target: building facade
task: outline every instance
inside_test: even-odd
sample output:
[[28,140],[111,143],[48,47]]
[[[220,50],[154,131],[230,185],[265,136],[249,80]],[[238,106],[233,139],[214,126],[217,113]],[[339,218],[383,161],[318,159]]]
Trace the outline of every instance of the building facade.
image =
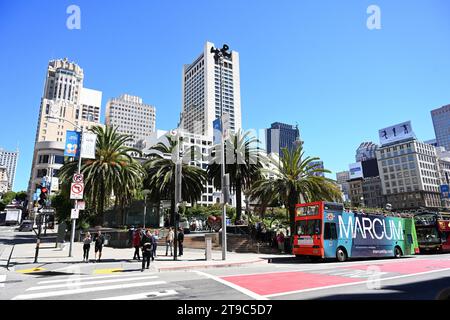
[[447,150],[450,150],[450,105],[446,105],[442,107],[431,111],[431,115],[433,123],[437,145],[438,146],[443,147]]
[[2,195],[9,191],[9,190],[8,171],[6,167],[0,166],[0,197],[1,199]]
[[378,145],[372,142],[362,142],[358,148],[357,148],[355,157],[356,161],[356,162],[360,162],[376,158],[376,150],[378,149]]
[[300,136],[298,126],[295,126],[279,122],[271,123],[271,127],[265,130],[266,148],[267,153],[277,153],[282,156],[282,148],[286,148],[291,151],[295,147],[296,143],[300,143]]
[[141,97],[124,94],[119,97],[111,99],[106,103],[106,116],[105,114],[106,125],[115,127],[119,133],[132,135],[133,140],[126,144],[130,147],[135,147],[148,136],[155,132],[156,120],[156,110],[154,106],[144,103]]
[[401,141],[380,147],[377,151],[377,158],[382,186],[382,191],[387,203],[391,204],[393,209],[417,209],[422,207],[431,208],[439,208],[441,204],[440,197],[440,176],[438,168],[438,161],[435,147],[431,145],[423,143],[415,139],[411,139],[406,141]]
[[363,178],[355,178],[357,179],[352,179],[348,181],[349,185],[350,195],[349,193],[351,204],[354,207],[362,207],[364,203],[363,190]]
[[343,196],[343,201],[349,201],[350,199],[349,194],[350,196],[350,186],[348,181],[350,178],[350,172],[348,171],[344,171],[340,172],[337,172],[336,175],[336,180],[341,189],[342,192],[344,197]]
[[379,176],[375,177],[371,177],[363,178],[362,185],[362,190],[363,202],[365,207],[374,208],[385,208],[386,204],[386,199],[383,195],[381,182],[381,178]]
[[8,151],[0,148],[0,166],[6,168],[7,175],[8,179],[8,186],[7,184],[8,191],[12,191],[14,187],[15,178],[17,166],[17,164],[19,156],[19,152],[18,150],[14,151]]
[[[47,69],[43,95],[41,101],[38,119],[32,165],[28,189],[29,199],[33,199],[33,195],[36,189],[42,181],[42,175],[45,168],[46,175],[46,179],[52,180],[56,175],[51,176],[53,169],[51,161],[52,156],[61,156],[60,150],[64,150],[65,135],[67,130],[73,130],[78,131],[77,127],[85,129],[100,125],[101,104],[102,94],[100,91],[83,88],[84,74],[83,69],[79,67],[75,62],[69,62],[66,58],[50,61]],[[64,160],[58,157],[55,161],[60,162]],[[53,153],[44,154],[47,150]],[[56,179],[55,185],[59,183]],[[48,145],[44,143],[48,141]],[[41,156],[49,156],[42,158]],[[53,186],[51,190],[55,190]]]
[[[323,161],[311,161],[309,164],[312,168],[317,169],[323,170],[325,169]],[[313,174],[314,176],[318,176],[325,177],[325,176],[324,172],[314,172]]]
[[[183,66],[182,81],[182,109],[183,113],[182,124],[183,131],[206,136],[213,136],[213,121],[221,116],[220,99],[220,69],[219,64],[215,62],[214,57],[211,51],[215,44],[207,41],[200,56],[191,63]],[[230,130],[235,132],[241,129],[241,109],[240,86],[240,73],[239,54],[235,51],[231,51],[231,58],[225,58],[222,77],[223,83],[222,102],[223,100],[223,113],[229,115],[230,125]]]

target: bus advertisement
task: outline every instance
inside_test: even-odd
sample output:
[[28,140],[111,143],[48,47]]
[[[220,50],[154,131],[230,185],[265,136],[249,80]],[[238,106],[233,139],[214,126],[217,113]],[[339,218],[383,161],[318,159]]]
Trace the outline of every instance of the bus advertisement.
[[450,252],[450,214],[448,213],[426,212],[415,215],[415,221],[416,229],[420,252],[422,253],[431,252]]
[[419,252],[415,228],[414,219],[373,214],[363,214],[344,211],[343,204],[323,202],[297,204],[295,221],[296,225],[294,239],[293,254],[297,256],[308,256],[314,260],[326,258],[334,258],[342,262],[350,258],[391,257],[398,257],[415,254]]

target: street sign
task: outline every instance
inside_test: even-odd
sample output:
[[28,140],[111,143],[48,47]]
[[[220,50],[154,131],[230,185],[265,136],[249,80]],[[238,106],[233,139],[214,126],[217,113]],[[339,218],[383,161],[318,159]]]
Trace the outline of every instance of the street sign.
[[73,182],[76,183],[83,183],[84,178],[83,175],[84,174],[79,173],[81,174],[74,174],[73,177]]
[[96,144],[97,136],[95,133],[87,132],[83,132],[82,136],[81,153],[81,157],[87,159],[94,159],[96,158],[95,154],[96,148]]
[[77,201],[76,208],[76,209],[81,210],[85,210],[85,201]]
[[71,190],[70,199],[75,200],[81,200],[83,199],[84,185],[83,183],[72,183],[71,186]]
[[77,209],[71,209],[71,219],[78,219],[79,217],[79,210]]

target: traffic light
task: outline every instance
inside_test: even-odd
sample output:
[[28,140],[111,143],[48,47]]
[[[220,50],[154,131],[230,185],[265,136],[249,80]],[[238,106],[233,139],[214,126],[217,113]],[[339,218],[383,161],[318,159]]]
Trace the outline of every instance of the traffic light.
[[46,204],[48,193],[48,189],[45,187],[41,186],[40,188],[41,192],[39,196],[38,204],[42,206],[44,206]]

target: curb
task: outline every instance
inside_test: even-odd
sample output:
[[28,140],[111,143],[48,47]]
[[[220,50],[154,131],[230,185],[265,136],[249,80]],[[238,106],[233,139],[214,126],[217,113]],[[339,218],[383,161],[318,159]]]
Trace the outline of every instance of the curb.
[[204,265],[195,265],[163,267],[159,267],[155,266],[156,271],[160,272],[165,271],[178,271],[187,270],[200,269],[217,268],[230,267],[241,266],[250,264],[263,263],[267,263],[267,261],[263,259],[258,259],[239,262],[231,262],[218,264]]

